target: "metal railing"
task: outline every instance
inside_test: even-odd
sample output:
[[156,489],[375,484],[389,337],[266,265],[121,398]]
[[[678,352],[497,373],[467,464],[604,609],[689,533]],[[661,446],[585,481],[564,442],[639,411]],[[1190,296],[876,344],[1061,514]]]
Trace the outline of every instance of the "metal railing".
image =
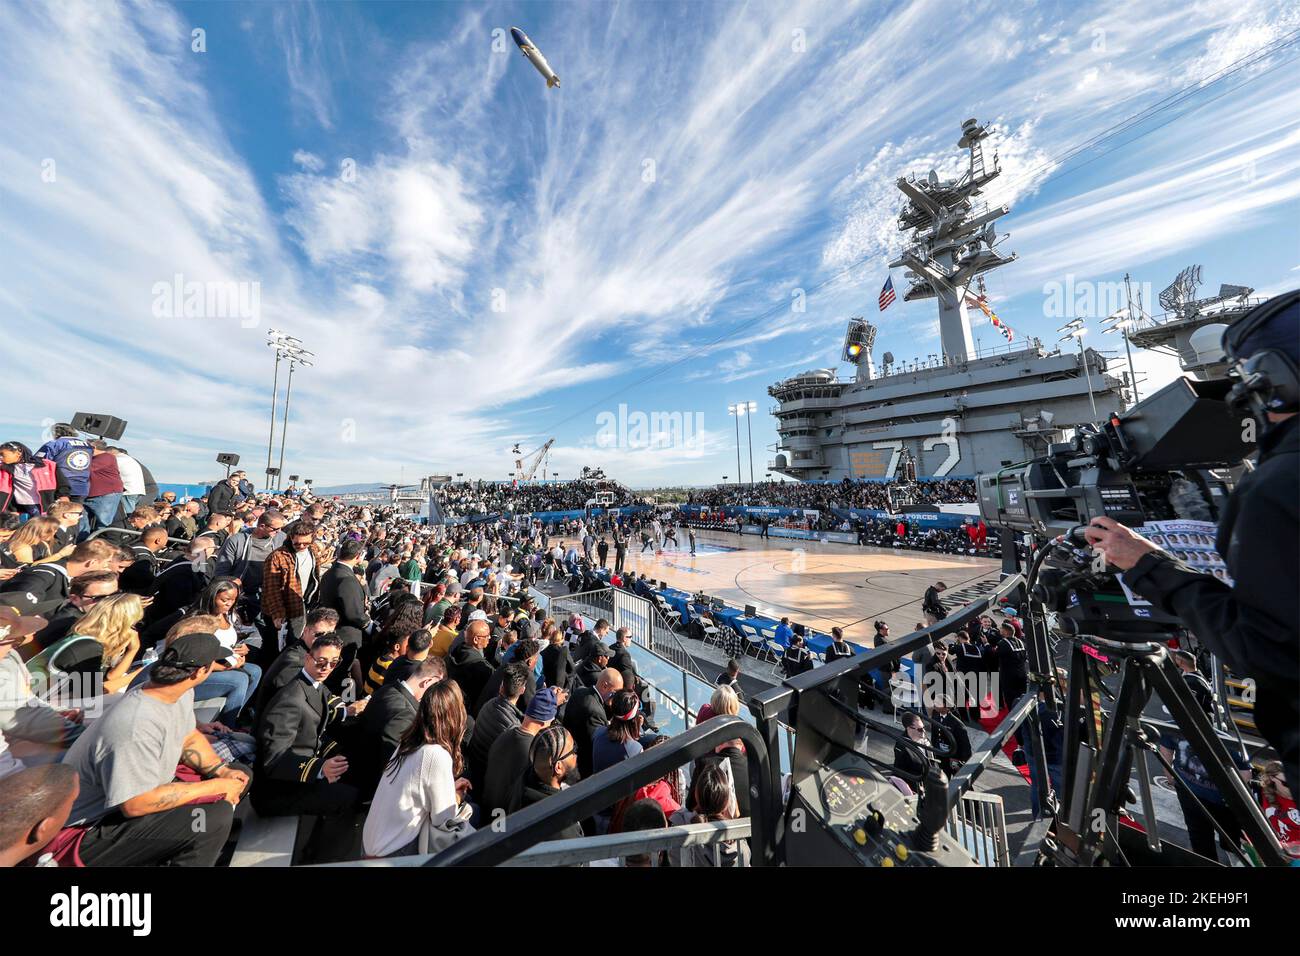
[[504,830],[481,829],[426,861],[431,866],[471,865],[490,866],[504,864],[562,830],[611,807],[620,800],[699,757],[713,752],[719,744],[736,739],[743,741],[750,784],[751,862],[755,867],[775,864],[775,840],[780,811],[778,804],[780,791],[767,785],[772,778],[767,747],[754,726],[737,717],[715,717],[548,798],[509,815]]
[[603,618],[612,624],[614,615],[613,589],[608,587],[591,591],[566,594],[552,595],[549,606],[552,610],[549,615],[559,621],[560,616],[577,613],[595,620]]
[[608,587],[603,589],[566,595],[553,596],[550,603],[551,617],[558,619],[562,615],[576,612],[589,617],[606,619],[615,628],[628,626],[634,643],[648,650],[683,670],[701,679],[707,679],[677,635],[670,623],[655,602],[633,593]]
[[[864,679],[872,671],[931,644],[936,639],[960,630],[1024,586],[1024,576],[1012,574],[1005,577],[993,591],[950,613],[947,618],[896,641],[790,678],[782,686],[761,692],[750,699],[747,705],[770,749],[777,749],[781,728],[780,717],[788,712],[801,694],[833,689],[836,685]],[[1036,742],[1030,755],[1031,783],[1038,791],[1040,806],[1055,806],[1049,783],[1041,736],[1036,733],[1038,686],[1031,683],[1025,694],[1012,705],[1001,721],[966,763],[952,775],[949,787],[949,802],[954,805],[970,789],[1008,739],[1022,723],[1028,722]],[[1038,649],[1036,642],[1031,644],[1030,671],[1039,674],[1049,672],[1050,662],[1035,660]],[[1042,627],[1041,622],[1027,618],[1030,628]],[[774,779],[773,786],[779,787],[780,779]]]
[[[122,527],[108,526],[99,528],[89,534],[84,540],[93,540],[107,534],[120,535],[137,538],[142,536],[143,530]],[[191,539],[187,539],[168,536],[166,540],[171,544],[181,545],[188,547]],[[113,544],[118,544],[118,542],[109,541]]]
[[[540,843],[503,862],[504,867],[545,867],[581,865],[595,861],[647,855],[665,851],[670,853],[694,847],[709,846],[714,849],[715,866],[721,844],[749,838],[753,832],[750,818],[674,826],[652,831],[636,831],[551,841]],[[327,867],[413,867],[427,865],[433,858],[433,854],[426,854],[321,865]]]
[[954,805],[949,815],[946,827],[947,833],[967,850],[979,865],[991,867],[1007,867],[1011,865],[1003,800],[999,795],[984,793],[964,793]]

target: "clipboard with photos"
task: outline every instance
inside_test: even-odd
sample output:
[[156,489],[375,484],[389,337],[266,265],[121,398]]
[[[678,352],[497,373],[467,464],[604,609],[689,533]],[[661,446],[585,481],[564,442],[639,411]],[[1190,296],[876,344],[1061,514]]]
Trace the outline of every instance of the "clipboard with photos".
[[[1149,523],[1133,529],[1138,534],[1172,555],[1195,570],[1212,575],[1231,587],[1234,583],[1222,558],[1215,548],[1217,526],[1214,522],[1178,519]],[[1121,578],[1120,584],[1130,604],[1134,606],[1151,606],[1149,602],[1134,593]]]

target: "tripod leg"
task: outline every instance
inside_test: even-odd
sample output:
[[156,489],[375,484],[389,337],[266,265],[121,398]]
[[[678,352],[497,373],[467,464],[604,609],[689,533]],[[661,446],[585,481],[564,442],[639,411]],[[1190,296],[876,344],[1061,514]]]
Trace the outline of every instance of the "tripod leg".
[[1284,852],[1240,776],[1232,769],[1233,761],[1222,741],[1214,731],[1208,718],[1195,702],[1171,659],[1166,654],[1159,663],[1152,661],[1146,665],[1151,683],[1204,766],[1224,800],[1263,861],[1271,865],[1290,865],[1290,859]]
[[1078,772],[1079,740],[1079,727],[1084,715],[1082,702],[1091,700],[1085,656],[1077,642],[1072,648],[1067,689],[1068,696],[1065,712],[1062,795],[1064,802],[1060,815],[1067,820],[1073,819],[1073,795],[1075,791],[1075,779]]
[[1118,801],[1121,788],[1127,786],[1126,731],[1127,722],[1141,713],[1150,693],[1143,680],[1142,669],[1131,661],[1127,661],[1124,666],[1118,697],[1104,736],[1101,760],[1087,803],[1088,816],[1084,824],[1081,856],[1088,862],[1091,849],[1103,838],[1107,831],[1107,819],[1118,812]]
[[1035,788],[1040,816],[1050,817],[1054,815],[1059,796],[1054,793],[1047,763],[1042,726],[1037,708],[1029,712],[1023,731],[1029,744],[1029,767],[1031,778],[1031,785]]

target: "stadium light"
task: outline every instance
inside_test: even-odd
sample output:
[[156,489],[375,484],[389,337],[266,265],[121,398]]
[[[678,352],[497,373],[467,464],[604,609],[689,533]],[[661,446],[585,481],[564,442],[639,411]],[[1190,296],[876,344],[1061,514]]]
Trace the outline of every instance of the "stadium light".
[[740,418],[745,412],[746,406],[743,404],[728,404],[728,414],[735,418],[736,449],[737,461],[737,482],[740,483],[741,466],[739,436],[739,422]]

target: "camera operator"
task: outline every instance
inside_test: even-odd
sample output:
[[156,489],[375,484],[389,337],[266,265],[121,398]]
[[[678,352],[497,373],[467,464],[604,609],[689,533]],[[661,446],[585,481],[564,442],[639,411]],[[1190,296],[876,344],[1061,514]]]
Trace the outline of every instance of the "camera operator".
[[1260,732],[1282,759],[1288,786],[1294,791],[1300,783],[1300,524],[1300,437],[1296,415],[1300,402],[1297,366],[1300,362],[1300,290],[1272,298],[1231,325],[1223,335],[1223,349],[1241,379],[1228,398],[1234,408],[1247,408],[1261,427],[1256,468],[1245,475],[1223,507],[1215,545],[1235,583],[1232,587],[1210,574],[1196,571],[1110,518],[1096,517],[1084,533],[1089,543],[1123,573],[1126,585],[1162,610],[1181,619],[1205,646],[1256,686],[1254,719]]

